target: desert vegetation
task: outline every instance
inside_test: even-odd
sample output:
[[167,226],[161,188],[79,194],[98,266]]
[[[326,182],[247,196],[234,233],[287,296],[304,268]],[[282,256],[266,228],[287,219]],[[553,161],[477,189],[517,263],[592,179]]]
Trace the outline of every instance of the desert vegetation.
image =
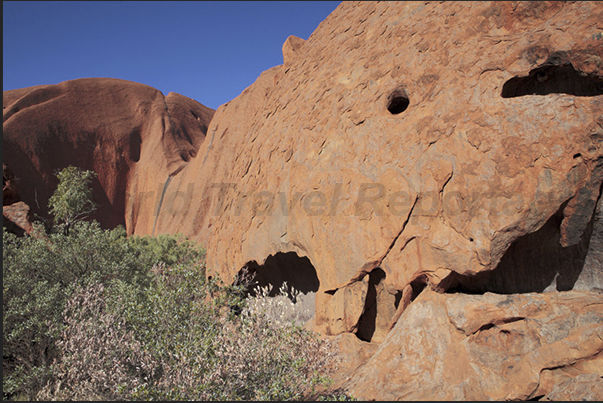
[[123,227],[107,230],[85,217],[95,209],[89,185],[95,174],[70,167],[58,173],[59,185],[49,204],[52,220],[34,225],[34,233],[22,237],[3,231],[3,400],[298,400],[311,399],[346,400],[347,395],[322,392],[329,383],[328,368],[333,368],[334,356],[328,343],[300,326],[312,314],[305,308],[305,297],[294,290],[283,290],[295,294],[297,305],[282,294],[273,299],[260,289],[253,298],[246,298],[249,283],[224,284],[219,278],[206,278],[203,248],[180,235],[127,236]]

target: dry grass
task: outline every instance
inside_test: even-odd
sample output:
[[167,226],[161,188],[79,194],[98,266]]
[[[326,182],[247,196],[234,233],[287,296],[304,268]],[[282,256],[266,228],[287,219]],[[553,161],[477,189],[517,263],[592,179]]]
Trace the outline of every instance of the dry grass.
[[289,285],[285,281],[275,296],[269,296],[273,288],[272,285],[261,287],[255,287],[254,292],[255,296],[248,298],[246,312],[247,314],[265,317],[267,321],[276,325],[292,325],[302,326],[315,315],[315,292],[310,292],[304,294]]

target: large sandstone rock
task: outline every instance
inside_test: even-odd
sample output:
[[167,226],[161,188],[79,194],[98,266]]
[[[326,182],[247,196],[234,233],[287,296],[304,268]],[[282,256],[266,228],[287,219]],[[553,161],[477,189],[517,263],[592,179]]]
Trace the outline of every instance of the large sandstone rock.
[[603,2],[343,2],[306,41],[290,36],[283,45],[284,64],[267,70],[238,97],[212,113],[173,94],[166,97],[146,86],[115,80],[106,90],[86,80],[5,92],[4,157],[24,184],[21,198],[31,205],[37,194],[42,204],[50,194],[53,169],[66,162],[98,171],[107,214],[116,214],[105,223],[125,223],[129,233],[182,232],[206,245],[208,271],[230,281],[245,271],[255,272],[260,285],[271,283],[277,290],[283,281],[305,293],[315,293],[315,317],[306,325],[339,342],[347,364],[335,380],[357,396],[369,399],[602,399],[601,374],[603,284],[601,206],[603,159]]
[[16,184],[16,177],[8,165],[3,161],[3,219],[2,223],[4,228],[13,233],[20,235],[33,232],[33,227],[31,221],[30,207],[25,203],[21,201]]
[[154,207],[159,204],[162,188],[169,175],[175,174],[193,157],[204,139],[213,111],[191,99],[172,92],[166,96],[152,87],[119,79],[99,78],[88,78],[69,81],[54,85],[44,85],[3,92],[3,161],[8,164],[18,179],[19,194],[22,200],[31,207],[33,213],[45,215],[47,203],[58,181],[53,172],[69,165],[98,172],[98,180],[93,183],[94,194],[99,207],[95,217],[105,227],[113,227],[119,224],[125,225],[131,234],[135,231],[150,233],[154,224],[155,212]]
[[600,400],[603,394],[603,300],[599,294],[578,292],[502,295],[487,293],[483,295],[439,294],[428,290],[421,294],[407,310],[367,363],[358,370],[343,387],[360,400],[524,400],[531,399],[554,400]]
[[601,267],[585,265],[593,229],[593,215],[603,179],[603,36],[603,4],[596,2],[359,2],[343,2],[305,42],[291,36],[283,46],[284,64],[266,71],[238,97],[218,109],[198,154],[170,183],[157,225],[159,232],[182,231],[207,245],[208,268],[230,280],[245,266],[281,282],[282,266],[264,262],[290,252],[308,258],[316,272],[316,328],[329,335],[352,331],[365,340],[383,340],[396,318],[426,284],[436,290],[510,293],[572,290],[579,283],[583,289],[602,288]]

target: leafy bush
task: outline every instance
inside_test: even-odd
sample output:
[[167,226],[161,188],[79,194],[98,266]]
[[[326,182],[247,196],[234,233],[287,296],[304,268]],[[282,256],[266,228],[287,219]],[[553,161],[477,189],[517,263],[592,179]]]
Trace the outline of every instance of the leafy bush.
[[138,251],[138,253],[151,259],[151,265],[162,263],[169,266],[176,264],[191,265],[197,264],[205,257],[205,250],[191,241],[181,234],[169,235],[165,234],[161,234],[157,236],[149,236],[151,235],[141,236],[133,235],[128,238],[128,242],[131,247]]
[[57,221],[64,223],[66,233],[75,222],[79,221],[88,216],[97,208],[96,204],[93,200],[93,193],[90,185],[93,179],[97,177],[96,173],[92,171],[83,171],[76,167],[70,166],[61,170],[56,173],[59,183],[56,190],[50,198],[48,204],[51,213]]
[[315,386],[328,380],[319,372],[331,358],[327,343],[297,326],[276,324],[261,316],[234,313],[245,304],[242,287],[224,286],[213,280],[206,280],[201,267],[193,268],[181,266],[169,267],[161,264],[153,270],[158,276],[151,287],[143,288],[122,281],[110,292],[98,286],[92,286],[76,295],[63,314],[67,325],[58,344],[64,357],[54,368],[54,376],[38,396],[44,399],[197,400],[299,400],[313,391]]
[[65,325],[57,344],[61,352],[61,357],[54,366],[50,380],[37,395],[37,399],[44,400],[120,400],[124,391],[135,389],[140,386],[142,380],[153,376],[153,358],[133,336],[132,332],[126,329],[124,322],[117,316],[107,311],[105,299],[105,287],[98,283],[84,289],[80,288],[68,302],[63,314]]
[[[144,287],[150,286],[153,276],[149,269],[155,264],[175,259],[189,264],[202,258],[204,251],[181,236],[162,236],[161,240],[147,239],[146,243],[131,242],[122,226],[112,230],[103,230],[97,222],[75,222],[69,233],[53,232],[45,236],[27,236],[20,238],[11,233],[3,232],[3,374],[3,391],[5,397],[21,394],[30,397],[45,381],[48,375],[48,368],[57,353],[54,343],[62,327],[49,325],[63,323],[62,313],[66,302],[79,286],[83,287],[98,283],[108,285],[120,281]],[[153,251],[153,245],[167,245],[164,256]]]
[[[95,173],[70,167],[58,173],[60,184],[50,201],[51,211],[61,224],[42,232],[40,223],[35,223],[34,235],[20,238],[3,230],[3,399],[54,400],[280,400],[313,397],[316,386],[328,382],[323,371],[332,358],[328,344],[297,325],[308,319],[313,299],[300,296],[293,316],[282,318],[283,312],[267,314],[266,307],[273,306],[264,294],[254,298],[248,308],[245,297],[248,284],[225,286],[217,279],[205,279],[204,249],[180,235],[136,236],[127,237],[123,227],[103,231],[97,222],[81,220],[94,209],[89,185]],[[332,395],[326,399],[348,399],[345,395]]]
[[53,233],[45,237],[26,236],[21,238],[3,231],[3,391],[5,396],[17,393],[23,393],[29,396],[38,389],[51,361],[56,355],[54,344],[59,328],[51,329],[49,325],[62,323],[61,315],[66,300],[72,293],[75,286],[107,281],[116,278],[127,278],[131,281],[149,282],[150,278],[145,271],[144,261],[138,260],[125,241],[125,231],[121,228],[104,232],[96,222],[79,222],[74,224],[69,236],[62,233]]

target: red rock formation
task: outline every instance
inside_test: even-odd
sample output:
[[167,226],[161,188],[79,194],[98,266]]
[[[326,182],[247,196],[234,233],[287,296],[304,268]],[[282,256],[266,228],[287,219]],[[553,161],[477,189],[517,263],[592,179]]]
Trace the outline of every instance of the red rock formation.
[[[428,284],[435,289],[498,287],[498,292],[543,291],[558,273],[540,272],[552,265],[558,272],[567,262],[557,259],[582,260],[589,241],[588,228],[601,187],[603,171],[603,61],[603,42],[598,24],[603,11],[601,3],[490,3],[343,2],[305,42],[289,37],[283,47],[285,64],[266,71],[237,98],[219,108],[209,128],[209,141],[200,146],[199,155],[170,183],[162,213],[157,226],[162,231],[181,230],[208,245],[208,267],[231,279],[248,262],[262,262],[279,252],[293,252],[311,259],[321,286],[317,299],[317,326],[330,334],[357,330],[370,284],[368,274],[379,267],[382,271],[377,312],[395,313],[395,301],[410,284]],[[545,227],[548,249],[539,256],[549,259],[541,264],[531,261],[520,244],[536,245],[527,237]],[[467,278],[502,267],[508,267],[507,282],[496,285],[494,278],[482,278],[473,286]],[[525,275],[538,279],[529,290],[522,289]],[[572,280],[559,289],[572,289]],[[575,253],[565,253],[576,245]]]
[[10,232],[20,235],[29,234],[33,232],[32,219],[30,212],[30,207],[22,201],[18,201],[9,205],[3,205],[3,226]]
[[[68,98],[71,108],[83,99],[101,99],[102,115],[90,107],[86,115],[49,107],[71,93],[63,88],[76,83],[14,91],[5,98],[5,147],[7,151],[7,125],[19,115],[20,105],[36,105],[36,113],[22,119],[8,138],[21,178],[44,177],[27,185],[30,201],[36,186],[50,188],[50,162],[85,156],[84,161],[110,161],[92,164],[105,180],[101,186],[116,211],[123,213],[129,233],[182,232],[207,246],[208,270],[230,281],[244,268],[256,272],[263,283],[283,282],[316,294],[316,316],[307,326],[331,336],[339,336],[351,357],[359,349],[366,358],[350,364],[351,381],[339,380],[348,390],[364,398],[520,399],[577,397],[603,399],[600,376],[603,360],[601,317],[603,274],[601,263],[601,187],[603,173],[603,2],[343,2],[306,41],[290,36],[283,46],[284,64],[265,71],[243,94],[218,109],[203,137],[171,130],[161,95],[145,86],[135,90],[148,95],[120,99],[116,111],[107,106],[120,91]],[[91,151],[83,147],[85,134],[106,129],[88,128],[85,123],[102,121],[101,116],[119,116],[106,125],[127,125],[126,136],[99,136]],[[49,134],[64,132],[71,135],[47,143]],[[366,342],[349,343],[349,333]]]
[[417,298],[367,363],[353,374],[345,388],[361,400],[526,400],[530,399],[559,400],[599,400],[603,394],[603,338],[603,315],[601,294],[583,292],[501,295],[489,293],[484,295],[438,294],[428,290]]
[[17,188],[15,175],[7,164],[3,161],[3,227],[9,231],[21,235],[27,233],[31,233],[33,229],[31,222],[30,208],[27,204],[21,201]]
[[[599,239],[594,213],[603,177],[603,3],[595,2],[343,2],[305,42],[290,37],[283,46],[284,64],[267,70],[238,97],[218,109],[198,154],[170,183],[156,228],[162,232],[182,231],[207,245],[208,269],[230,280],[243,268],[251,268],[265,280],[309,288],[310,283],[318,284],[314,329],[329,335],[353,333],[365,341],[392,343],[407,351],[413,336],[393,340],[397,327],[409,320],[403,310],[412,308],[424,291],[522,293],[603,289],[603,271],[594,258],[589,239]],[[519,392],[500,393],[525,372],[497,378],[500,368],[493,368],[492,376],[500,381],[491,391],[449,395],[483,398],[526,398],[538,393],[521,383]],[[432,377],[413,387],[429,389],[478,380],[466,358],[459,373]],[[405,376],[379,373],[383,382],[359,375],[352,391],[386,383],[405,384],[419,368],[410,368]],[[434,349],[412,360],[437,367],[445,352]],[[589,344],[589,337],[602,337],[600,328],[592,328],[572,342]],[[303,264],[285,265],[284,255],[308,258],[312,269]],[[366,367],[373,369],[387,357],[385,353]],[[386,398],[405,398],[392,387]],[[307,275],[304,282],[296,277],[300,266]],[[570,323],[562,323],[559,335],[569,332]],[[441,310],[430,320],[447,321]],[[600,369],[601,358],[595,351],[591,357]],[[464,341],[460,338],[450,342],[458,350]],[[365,398],[386,396],[367,392]],[[415,391],[407,396],[429,397]],[[546,371],[548,361],[535,371]],[[549,330],[529,329],[538,334]]]
[[69,165],[96,171],[99,179],[92,184],[98,208],[94,217],[105,227],[113,227],[119,224],[125,225],[129,232],[151,232],[155,217],[153,208],[141,210],[140,203],[157,204],[164,184],[168,176],[178,171],[193,157],[204,139],[213,111],[193,100],[172,92],[165,96],[157,90],[148,86],[123,80],[104,78],[88,78],[63,82],[56,85],[44,85],[3,92],[3,139],[4,159],[20,179],[19,187],[22,200],[31,206],[35,213],[45,215],[48,198],[55,190],[57,182],[54,172]]

